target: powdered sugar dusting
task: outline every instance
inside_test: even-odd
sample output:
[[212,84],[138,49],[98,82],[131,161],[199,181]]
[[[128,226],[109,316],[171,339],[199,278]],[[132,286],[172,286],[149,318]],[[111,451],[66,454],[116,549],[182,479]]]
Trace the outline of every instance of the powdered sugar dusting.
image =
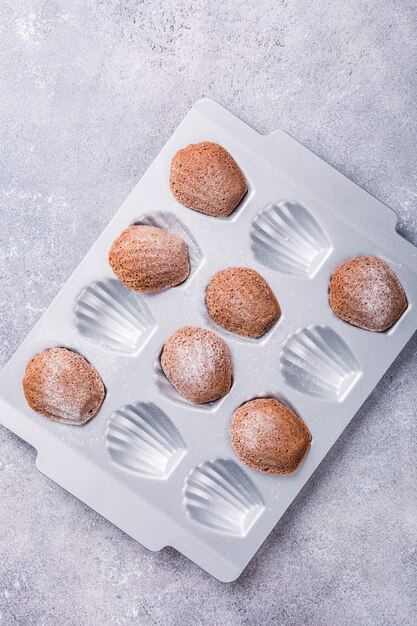
[[98,374],[84,358],[64,348],[54,348],[41,353],[34,358],[28,369],[33,370],[29,372],[33,386],[32,393],[35,397],[36,404],[40,412],[55,420],[70,424],[82,424],[95,415],[104,397],[104,387]]
[[342,318],[363,328],[378,331],[386,330],[396,322],[407,307],[407,300],[401,284],[396,275],[384,261],[376,257],[364,257],[351,260],[340,266],[334,275],[335,283],[331,288],[332,307]]
[[225,395],[230,389],[232,368],[227,344],[213,332],[202,328],[185,327],[177,330],[169,339],[165,345],[161,358],[162,369],[170,382],[184,398],[195,403],[200,404],[213,401]]
[[188,380],[193,381],[203,378],[207,378],[215,374],[220,355],[219,347],[211,340],[203,336],[196,335],[192,342],[189,342],[179,345],[177,351],[178,359],[181,364],[182,373]]
[[359,277],[361,281],[360,290],[356,286],[355,293],[355,298],[365,315],[372,318],[376,325],[380,325],[384,323],[392,308],[395,304],[395,301],[398,296],[398,290],[396,284],[387,280],[387,275],[381,271],[381,267],[373,265],[362,265],[359,273]]

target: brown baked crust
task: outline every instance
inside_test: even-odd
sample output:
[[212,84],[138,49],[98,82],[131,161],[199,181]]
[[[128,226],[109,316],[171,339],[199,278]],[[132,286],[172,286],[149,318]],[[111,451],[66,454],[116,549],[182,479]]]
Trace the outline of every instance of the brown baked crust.
[[166,342],[161,355],[161,366],[167,378],[179,393],[190,402],[197,404],[212,402],[227,394],[230,390],[232,382],[232,364],[227,344],[213,332],[203,328],[195,327],[182,327],[172,334]]
[[253,469],[270,474],[289,474],[295,471],[298,467],[310,448],[312,437],[304,421],[287,407],[273,398],[258,398],[245,403],[234,412],[230,426],[230,434],[233,447],[237,455],[244,464]]
[[195,144],[191,144],[178,151],[172,159],[170,174],[170,185],[172,193],[179,202],[194,210],[211,216],[226,217],[231,214],[241,201],[247,191],[247,185],[246,180],[240,168],[228,151],[219,144],[206,141]]
[[247,337],[258,338],[267,332],[277,321],[281,314],[280,305],[265,279],[252,269],[243,267],[223,269],[216,273],[211,279],[207,287],[205,300],[208,311],[211,317],[215,322],[228,330]]
[[190,269],[187,245],[183,239],[177,235],[164,229],[146,225],[134,225],[125,229],[113,243],[109,252],[109,263],[116,276],[129,288],[138,292],[157,292],[174,286],[183,282],[189,277]]
[[351,324],[373,332],[382,332],[390,328],[401,316],[407,307],[407,299],[403,288],[398,278],[385,261],[377,257],[366,256],[351,259],[337,267],[330,280],[329,295],[329,304],[336,316]]
[[105,388],[101,378],[96,369],[81,356],[69,350],[60,347],[44,350],[31,358],[26,367],[23,383],[23,389],[26,400],[32,409],[45,417],[65,424],[82,425],[88,421],[96,415],[105,397]]

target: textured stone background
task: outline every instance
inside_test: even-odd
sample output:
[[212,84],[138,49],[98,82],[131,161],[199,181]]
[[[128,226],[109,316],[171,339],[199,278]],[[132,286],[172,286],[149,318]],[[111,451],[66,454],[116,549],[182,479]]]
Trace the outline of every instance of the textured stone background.
[[[281,127],[398,212],[400,232],[417,244],[417,37],[416,0],[349,0],[259,0],[255,2],[210,0],[146,2],[136,0],[3,0],[0,5],[1,48],[0,53],[0,207],[0,365],[9,359],[195,100],[203,96],[212,96],[263,133]],[[417,613],[417,548],[416,391],[417,339],[413,338],[236,584],[221,585],[171,549],[153,555],[35,471],[33,449],[0,428],[0,623],[7,625],[155,624],[371,626],[414,625]]]

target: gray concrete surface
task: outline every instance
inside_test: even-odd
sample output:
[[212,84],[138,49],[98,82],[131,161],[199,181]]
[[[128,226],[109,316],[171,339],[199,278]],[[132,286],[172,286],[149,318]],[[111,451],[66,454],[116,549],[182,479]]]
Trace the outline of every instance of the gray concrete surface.
[[[0,364],[6,363],[195,100],[203,96],[213,97],[263,133],[281,127],[398,212],[400,232],[417,244],[417,13],[415,0],[335,1],[331,0],[183,1],[142,2],[135,0],[5,0],[0,5],[0,187]],[[0,430],[0,623],[7,625],[94,625],[102,624],[225,625],[410,626],[417,623],[417,550],[416,389],[417,341],[414,337],[236,584],[224,585],[214,580],[171,549],[153,555],[35,471],[33,450],[4,429]]]

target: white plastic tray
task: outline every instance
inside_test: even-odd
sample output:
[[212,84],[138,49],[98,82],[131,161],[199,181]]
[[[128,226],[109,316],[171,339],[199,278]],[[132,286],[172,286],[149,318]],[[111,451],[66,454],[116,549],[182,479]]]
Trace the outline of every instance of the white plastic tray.
[[[152,551],[171,545],[221,581],[236,579],[415,330],[417,321],[414,309],[417,296],[416,249],[395,232],[396,214],[281,131],[262,136],[212,100],[201,100],[196,103],[0,376],[0,423],[37,448],[37,468]],[[98,369],[108,392],[99,414],[85,426],[73,427],[46,420],[29,409],[22,392],[21,382],[27,361],[42,348],[64,346],[80,352]],[[245,467],[234,454],[227,430],[234,409],[250,398],[271,394],[291,406],[307,424],[313,436],[312,448],[298,470],[291,476],[268,476]],[[183,285],[158,294],[141,296],[127,290],[113,275],[106,259],[111,244],[124,228],[137,220],[164,226],[181,234],[188,241],[193,272]],[[371,333],[352,326],[335,317],[328,305],[328,283],[333,270],[344,260],[361,255],[376,255],[385,259],[397,274],[406,291],[409,307],[396,325],[385,333]],[[236,211],[226,220],[201,215],[179,204],[169,190],[169,169],[172,155],[187,144],[205,140],[218,142],[232,154],[247,178],[249,191]],[[167,336],[182,325],[205,326],[217,331],[229,344],[234,368],[234,383],[230,394],[213,404],[196,406],[182,399],[164,377],[159,365],[159,355]],[[280,302],[282,315],[278,323],[260,340],[246,339],[223,330],[210,320],[204,306],[205,287],[215,271],[230,266],[252,266],[267,280]]]

